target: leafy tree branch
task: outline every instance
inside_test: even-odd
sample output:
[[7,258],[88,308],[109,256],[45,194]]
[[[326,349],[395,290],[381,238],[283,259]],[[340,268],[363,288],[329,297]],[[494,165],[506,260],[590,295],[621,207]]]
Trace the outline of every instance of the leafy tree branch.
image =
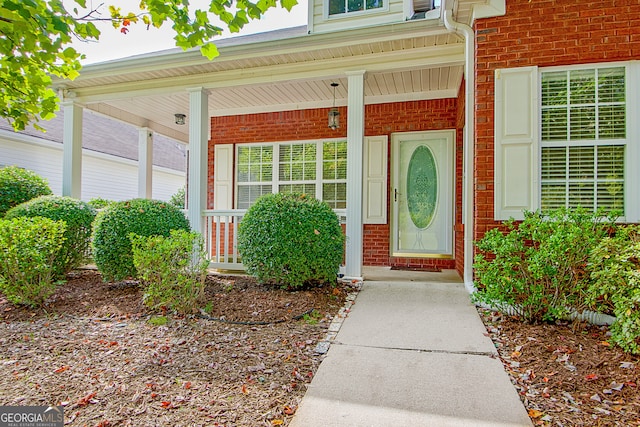
[[86,41],[99,40],[100,32],[93,22],[100,21],[110,21],[114,28],[125,34],[136,24],[144,24],[148,28],[159,28],[166,23],[171,25],[176,46],[186,49],[199,47],[202,54],[210,60],[218,56],[218,50],[211,41],[214,36],[221,34],[223,28],[212,23],[217,17],[230,32],[237,32],[250,21],[260,19],[268,9],[279,6],[289,10],[297,4],[297,0],[259,0],[255,3],[249,0],[211,0],[207,10],[189,8],[189,0],[141,0],[137,11],[124,12],[118,7],[108,6],[108,17],[101,16],[104,4],[87,8],[87,0],[73,0],[74,8],[68,11],[62,0],[0,0],[0,81],[7,83],[0,95],[0,117],[5,118],[17,132],[33,122],[36,129],[38,120],[53,118],[58,108],[59,99],[51,87],[51,76],[72,80],[78,76],[81,68],[80,60],[85,57],[70,46],[74,38]]

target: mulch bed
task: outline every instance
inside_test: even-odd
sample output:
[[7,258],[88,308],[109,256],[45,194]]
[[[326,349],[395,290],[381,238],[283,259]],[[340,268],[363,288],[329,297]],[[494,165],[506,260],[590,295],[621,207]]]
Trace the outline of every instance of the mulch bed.
[[261,426],[287,425],[323,357],[314,353],[315,345],[324,338],[329,323],[343,305],[346,294],[352,290],[349,284],[291,292],[264,287],[245,276],[208,276],[206,289],[207,317],[219,320],[149,313],[142,304],[142,292],[137,282],[103,283],[99,273],[90,270],[73,272],[41,309],[36,310],[13,306],[0,296],[0,364],[3,374],[0,378],[0,405],[65,405],[65,424],[73,426]]
[[503,364],[527,409],[534,425],[555,426],[640,426],[640,357],[627,354],[609,342],[608,327],[600,327],[577,323],[565,323],[530,325],[511,317],[481,309],[480,313],[501,357]]
[[[206,289],[207,317],[182,317],[148,312],[142,303],[142,291],[136,281],[105,283],[95,270],[74,271],[40,310],[13,306],[0,296],[0,405],[64,405],[67,426],[267,426],[288,425],[323,357],[313,351],[352,288],[349,284],[291,292],[266,287],[245,276],[208,276]],[[535,426],[640,426],[640,357],[627,354],[610,344],[607,328],[576,324],[529,325],[498,313],[480,310],[481,316],[518,393],[524,403]]]

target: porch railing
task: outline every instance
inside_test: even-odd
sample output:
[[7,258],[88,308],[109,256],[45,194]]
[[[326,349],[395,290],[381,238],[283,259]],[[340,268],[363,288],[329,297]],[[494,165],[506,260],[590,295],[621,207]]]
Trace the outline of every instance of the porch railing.
[[[203,233],[205,240],[205,247],[210,260],[210,268],[225,270],[233,270],[244,271],[244,267],[237,249],[237,244],[238,226],[242,218],[247,211],[243,209],[234,209],[232,210],[207,210],[203,211],[203,216],[205,220],[205,228]],[[334,211],[339,218],[343,228],[346,223],[346,209],[335,209]]]

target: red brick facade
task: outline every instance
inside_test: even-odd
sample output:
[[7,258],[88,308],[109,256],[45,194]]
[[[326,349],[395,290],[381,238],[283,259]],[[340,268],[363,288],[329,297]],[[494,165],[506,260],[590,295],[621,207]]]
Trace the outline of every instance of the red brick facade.
[[493,221],[494,195],[494,73],[495,69],[537,65],[541,67],[576,64],[583,64],[640,59],[640,3],[636,0],[551,0],[517,1],[506,0],[506,16],[481,20],[476,23],[476,114],[475,187],[476,191],[474,239],[480,239],[487,230],[498,225]]
[[[458,98],[448,99],[367,105],[365,109],[365,136],[387,135],[390,143],[392,133],[433,130],[456,129],[456,203],[455,216],[456,232],[455,241],[456,255],[454,260],[392,258],[389,253],[390,243],[390,225],[365,225],[363,252],[365,265],[456,268],[462,271],[461,193],[462,183],[462,128],[464,119],[460,100],[464,100],[462,92]],[[214,144],[288,141],[343,137],[346,138],[347,108],[340,108],[342,128],[334,131],[327,127],[328,109],[316,109],[271,113],[253,114],[238,116],[211,117],[211,142],[209,148],[209,201],[211,207],[213,184],[213,162]]]

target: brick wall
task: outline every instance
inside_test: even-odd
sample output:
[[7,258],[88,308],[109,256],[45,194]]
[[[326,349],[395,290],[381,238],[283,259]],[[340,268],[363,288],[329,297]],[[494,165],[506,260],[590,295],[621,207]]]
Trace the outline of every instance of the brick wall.
[[[316,109],[271,113],[252,114],[239,116],[211,117],[211,142],[209,146],[209,207],[213,209],[211,205],[213,186],[213,144],[289,141],[342,137],[346,139],[347,108],[340,108],[341,128],[334,131],[327,127],[328,109]],[[367,105],[365,109],[365,136],[387,135],[391,142],[391,133],[403,132],[461,128],[457,98],[448,99]],[[456,268],[456,260],[391,258],[389,254],[390,224],[378,225],[367,224],[364,228],[364,265]],[[461,155],[462,133],[457,131],[456,188],[457,193],[456,208],[456,225],[461,222],[460,206],[461,202]],[[462,233],[456,233],[456,251],[461,245]]]
[[505,16],[481,20],[476,23],[476,145],[475,184],[476,190],[475,239],[481,238],[487,230],[497,225],[493,220],[493,206],[494,188],[493,184],[494,136],[493,126],[494,118],[494,69],[536,65],[541,67],[557,65],[581,64],[640,59],[640,3],[636,0],[537,0],[533,1],[507,0]]

